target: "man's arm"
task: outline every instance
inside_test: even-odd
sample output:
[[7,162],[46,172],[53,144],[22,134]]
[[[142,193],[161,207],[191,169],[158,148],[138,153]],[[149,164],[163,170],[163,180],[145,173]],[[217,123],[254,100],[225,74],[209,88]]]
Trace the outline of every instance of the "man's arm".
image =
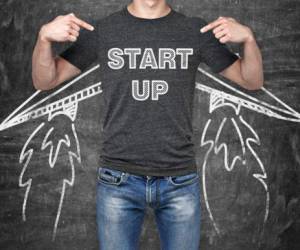
[[70,14],[65,16],[60,16],[56,18],[51,22],[41,27],[32,56],[32,76],[33,84],[36,89],[43,90],[51,89],[68,79],[80,73],[80,69],[70,63],[66,60],[58,56],[54,56],[52,50],[52,42],[64,42],[68,41],[75,42],[79,34],[80,27],[87,28],[85,29],[93,30],[92,26],[79,19],[74,14]]
[[52,51],[51,46],[51,42],[44,41],[39,37],[33,52],[32,61],[32,76],[33,84],[36,89],[43,90],[48,90],[53,88],[72,77],[82,72],[76,67],[67,61],[60,57],[54,57]]
[[250,28],[246,26],[239,24],[234,18],[219,17],[218,19],[210,23],[201,29],[201,32],[205,32],[212,29],[215,36],[221,43],[232,42],[239,43],[243,43],[244,48],[243,49],[243,58],[238,59],[231,65],[219,73],[223,76],[235,82],[245,88],[251,90],[260,89],[263,85],[264,80],[263,73],[262,56],[255,40],[254,35]]

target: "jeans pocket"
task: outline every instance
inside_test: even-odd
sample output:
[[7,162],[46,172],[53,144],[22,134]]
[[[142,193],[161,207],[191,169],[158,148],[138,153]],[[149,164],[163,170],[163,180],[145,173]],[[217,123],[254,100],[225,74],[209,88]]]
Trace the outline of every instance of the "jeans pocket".
[[128,176],[128,173],[117,170],[112,169],[104,167],[99,167],[98,170],[98,182],[101,183],[112,185],[119,185],[127,180]]
[[184,175],[178,176],[169,176],[169,180],[172,185],[177,186],[183,186],[194,183],[196,181],[199,179],[199,175],[198,171],[196,172]]

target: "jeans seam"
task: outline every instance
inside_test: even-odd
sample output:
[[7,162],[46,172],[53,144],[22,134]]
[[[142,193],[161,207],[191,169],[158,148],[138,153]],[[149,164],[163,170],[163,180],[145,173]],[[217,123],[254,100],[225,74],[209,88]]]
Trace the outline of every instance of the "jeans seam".
[[198,175],[193,178],[185,182],[180,183],[176,183],[172,180],[172,176],[169,177],[170,183],[175,186],[183,186],[188,185],[193,183],[197,180],[199,179],[199,175],[197,174]]
[[[98,173],[98,182],[110,185],[113,185],[118,186],[125,182],[128,178],[128,173],[122,172],[120,176],[120,180],[117,182],[112,182],[106,181],[103,179],[101,179],[101,168],[99,168]],[[113,178],[117,178],[118,177],[112,176]]]
[[160,205],[160,180],[158,177],[156,184],[156,207],[157,209]]

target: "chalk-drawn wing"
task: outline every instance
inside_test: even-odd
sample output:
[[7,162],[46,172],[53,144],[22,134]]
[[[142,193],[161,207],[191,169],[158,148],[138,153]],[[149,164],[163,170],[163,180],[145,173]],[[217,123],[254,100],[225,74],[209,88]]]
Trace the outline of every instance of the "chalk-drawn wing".
[[[52,234],[52,240],[55,240],[58,225],[63,204],[65,194],[67,186],[73,186],[75,178],[75,170],[74,159],[81,164],[80,147],[74,123],[77,113],[78,103],[89,98],[101,93],[102,89],[100,88],[101,82],[96,83],[90,86],[58,100],[45,105],[46,101],[58,94],[98,68],[99,64],[80,75],[62,87],[38,101],[32,104],[33,100],[41,91],[38,90],[10,114],[0,125],[0,131],[26,122],[44,116],[48,116],[48,122],[43,122],[34,130],[25,143],[20,154],[19,163],[24,165],[19,177],[19,187],[25,188],[25,192],[22,209],[22,219],[26,222],[26,211],[27,203],[32,187],[33,180],[30,169],[35,166],[29,165],[34,152],[33,148],[29,145],[33,138],[37,136],[43,138],[42,142],[39,149],[48,153],[48,161],[50,169],[55,169],[56,162],[62,148],[67,151],[69,162],[65,161],[66,163],[64,167],[70,170],[70,176],[62,176],[62,185],[60,188],[60,198],[58,206]],[[69,132],[57,137],[53,132],[61,128],[51,124],[56,118],[59,119],[60,115],[67,119],[68,123],[72,128]],[[26,105],[31,105],[25,109]]]
[[58,94],[78,81],[85,76],[97,69],[100,65],[97,65],[80,75],[70,82],[64,86],[53,93],[40,100],[33,104],[29,107],[23,110],[24,106],[32,101],[40,92],[40,90],[38,90],[17,108],[0,124],[0,131],[4,130],[16,125],[21,124],[32,119],[35,119],[52,113],[56,113],[61,111],[65,111],[73,107],[75,103],[82,101],[98,94],[102,92],[101,86],[101,82],[94,84],[90,86],[61,99],[49,104],[42,106],[46,101]]
[[[253,144],[260,146],[260,141],[258,136],[252,127],[240,115],[230,119],[225,117],[219,122],[213,119],[209,119],[206,123],[202,134],[200,147],[205,147],[206,152],[202,166],[202,181],[205,204],[210,218],[217,233],[220,234],[221,230],[217,222],[212,208],[219,209],[211,205],[211,200],[208,193],[209,183],[215,180],[220,174],[226,175],[239,173],[251,168],[253,173],[252,175],[262,186],[265,193],[265,204],[261,204],[261,206],[265,206],[263,218],[263,225],[266,221],[269,213],[269,193],[267,183],[267,174],[263,164],[258,155],[253,148]],[[230,138],[226,137],[220,141],[222,132],[225,128],[226,122],[235,128],[230,129]],[[214,157],[218,157],[221,163],[221,168],[215,165],[213,159]],[[234,139],[237,143],[233,146],[231,141],[233,134],[237,134],[238,140]],[[249,162],[245,159],[250,159],[254,157],[254,162],[251,161],[253,166],[249,166]],[[225,197],[221,194],[219,200],[223,199],[227,200],[225,193]],[[208,130],[215,131],[215,133],[208,133]],[[238,191],[235,195],[240,195]],[[214,125],[218,125],[219,124],[216,129]],[[236,170],[236,168],[240,168],[240,170]],[[210,125],[212,124],[217,122],[217,124]],[[214,178],[214,173],[216,173]]]
[[[198,67],[198,71],[212,79],[214,81],[228,89],[228,92],[221,91],[217,89],[213,88],[201,83],[196,82],[196,89],[209,93],[211,98],[210,103],[210,112],[219,107],[227,105],[233,107],[235,110],[236,114],[239,114],[241,107],[272,117],[279,119],[284,120],[295,122],[300,122],[300,113],[296,111],[282,101],[274,95],[269,91],[263,87],[261,89],[263,92],[277,102],[283,108],[275,106],[269,103],[262,101],[239,90],[231,86],[225,82],[206,71],[200,67]],[[231,94],[230,92],[235,93]]]
[[[65,161],[65,165],[59,168],[63,167],[69,171],[64,171],[64,176],[59,176],[59,180],[61,177],[62,185],[60,188],[60,198],[58,203],[57,212],[53,228],[52,237],[53,241],[55,238],[61,211],[67,186],[73,186],[75,178],[75,167],[74,160],[81,164],[80,147],[74,123],[70,122],[70,131],[64,132],[64,136],[58,138],[54,133],[55,129],[60,129],[60,127],[56,128],[50,124],[44,122],[39,125],[29,137],[24,145],[19,159],[19,163],[24,165],[23,166],[21,173],[19,177],[19,187],[26,188],[22,208],[22,218],[25,222],[27,217],[26,212],[27,205],[31,190],[36,188],[40,184],[32,185],[38,178],[34,167],[36,167],[34,163],[30,163],[32,157],[35,153],[35,150],[29,145],[34,137],[42,137],[42,142],[40,146],[40,151],[46,151],[48,154],[48,164],[38,164],[39,171],[43,172],[47,168],[52,170],[57,168],[56,164],[59,153],[60,154],[62,147],[67,153],[67,158],[70,162]],[[51,117],[50,121],[58,115],[56,115]],[[51,173],[47,172],[46,176]],[[32,214],[28,216],[33,216]],[[32,171],[31,168],[34,168]]]
[[[202,179],[204,198],[206,207],[215,230],[219,235],[221,232],[219,226],[216,221],[213,214],[209,200],[207,190],[207,179],[208,161],[214,154],[217,155],[222,149],[224,153],[224,168],[229,172],[233,170],[236,160],[240,160],[244,166],[246,163],[245,153],[249,152],[255,160],[259,168],[253,175],[254,178],[261,183],[265,191],[265,209],[263,223],[267,221],[269,210],[269,203],[270,197],[267,182],[267,174],[265,169],[263,163],[254,149],[253,144],[260,146],[261,142],[257,134],[250,124],[246,122],[240,114],[241,109],[242,107],[274,118],[294,122],[300,122],[300,114],[264,88],[260,88],[264,93],[277,102],[281,107],[275,106],[271,104],[267,103],[236,89],[228,84],[199,67],[198,70],[203,74],[207,76],[227,89],[228,91],[222,91],[197,82],[196,83],[196,88],[209,94],[209,114],[212,114],[216,110],[224,106],[231,107],[235,112],[236,117],[230,118],[240,139],[242,154],[236,154],[232,161],[228,161],[228,144],[224,143],[220,143],[219,138],[224,126],[228,119],[224,117],[218,129],[217,128],[215,139],[208,139],[207,132],[212,122],[212,117],[210,116],[205,125],[201,139],[201,147],[205,147],[207,148],[202,167]],[[244,128],[251,132],[251,136],[244,136],[238,124],[243,125]]]
[[[101,93],[100,82],[79,91],[52,103],[44,105],[45,102],[99,67],[97,64],[96,66],[87,71],[53,93],[49,95],[27,108],[23,108],[34,99],[41,91],[37,91],[9,115],[0,125],[0,131],[23,123],[27,121],[48,115],[48,122],[57,114],[64,114],[70,117],[72,122],[75,121],[78,102]],[[210,101],[209,112],[212,112],[220,107],[229,106],[235,110],[236,115],[239,115],[241,107],[275,118],[295,122],[300,122],[300,114],[264,88],[262,90],[283,107],[278,107],[265,102],[261,101],[256,98],[246,94],[227,84],[199,67],[199,71],[225,87],[231,91],[231,93],[222,91],[196,82],[196,88],[210,94]],[[253,176],[262,183],[267,194],[266,212],[264,222],[267,218],[269,196],[266,181],[267,176],[262,163],[249,143],[257,143],[259,139],[256,135],[256,138],[241,138],[242,153],[239,159],[244,163],[245,145],[255,157],[260,165],[262,173],[257,173]],[[25,210],[27,198],[31,185],[31,180],[23,180],[23,176],[32,155],[32,150],[27,148],[27,144],[31,139],[44,125],[43,122],[32,134],[28,139],[23,148],[20,158],[20,163],[25,163],[19,179],[19,187],[26,187],[26,189],[23,206],[23,213]],[[80,163],[80,150],[75,128],[73,123],[72,127],[78,148],[77,153],[70,152],[70,163],[73,170],[71,180],[65,179],[62,189],[60,202],[53,233],[53,240],[55,237],[56,231],[64,196],[66,184],[72,186],[75,178],[73,160],[74,156]],[[225,151],[226,144],[222,143],[218,144],[218,140],[207,140],[205,136],[211,120],[210,118],[205,126],[201,141],[201,146],[210,145],[205,157],[203,171],[205,171],[207,159],[212,151],[216,153],[222,149]],[[230,163],[226,160],[225,167],[229,172],[234,166],[237,158],[234,158]],[[241,121],[255,134],[256,134],[252,127],[242,119]],[[240,131],[233,119],[232,123],[239,135]],[[203,188],[205,192],[205,172],[203,175]],[[218,228],[214,221],[211,212],[210,217],[213,221],[217,232]],[[46,140],[44,146],[49,145],[50,141]],[[207,201],[207,197],[205,197],[208,210],[210,209]],[[64,143],[68,144],[68,137]],[[50,153],[49,159],[53,159]],[[25,213],[22,218],[25,219]],[[222,129],[220,131],[217,135],[221,133]]]

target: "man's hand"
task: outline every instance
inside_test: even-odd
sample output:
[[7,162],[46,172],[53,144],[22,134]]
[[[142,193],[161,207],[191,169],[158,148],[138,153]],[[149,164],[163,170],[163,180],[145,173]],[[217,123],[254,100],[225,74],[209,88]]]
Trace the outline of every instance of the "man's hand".
[[56,17],[54,20],[42,26],[39,33],[40,38],[42,41],[53,42],[65,42],[69,41],[74,42],[76,41],[79,34],[80,28],[84,28],[93,31],[94,27],[86,22],[78,18],[72,13],[70,14]]
[[207,31],[212,29],[212,31],[217,39],[222,43],[230,42],[237,43],[243,43],[248,41],[252,41],[254,38],[253,33],[250,28],[237,22],[234,18],[228,17],[219,17],[219,18],[203,27],[199,30],[203,33]]
[[43,90],[51,89],[81,72],[78,68],[61,57],[54,57],[52,50],[52,42],[66,42],[68,41],[75,42],[79,35],[80,28],[84,28],[93,32],[94,27],[91,25],[78,18],[73,13],[66,15],[57,17],[52,21],[42,26],[39,32],[38,38],[32,56],[32,74],[33,84],[36,89]]

